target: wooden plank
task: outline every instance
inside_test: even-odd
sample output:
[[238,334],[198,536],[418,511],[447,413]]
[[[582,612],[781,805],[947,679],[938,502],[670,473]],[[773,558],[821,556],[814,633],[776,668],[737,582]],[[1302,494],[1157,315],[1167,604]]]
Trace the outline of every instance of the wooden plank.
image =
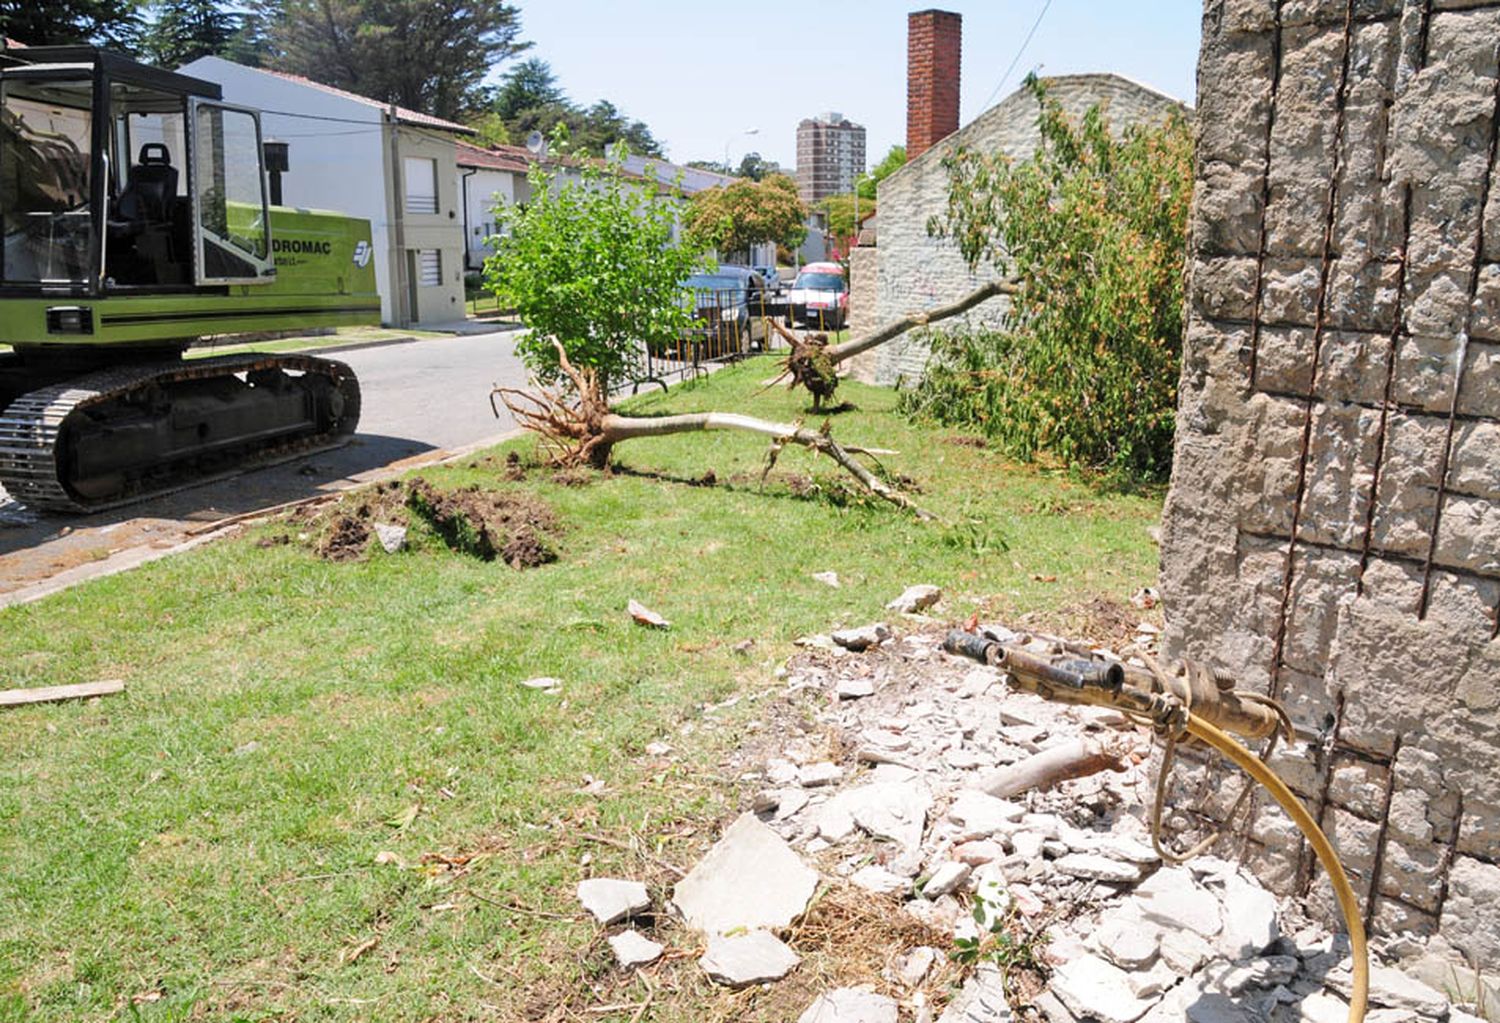
[[116,679],[87,683],[27,689],[0,690],[0,707],[17,706],[95,697],[122,692],[125,686],[123,680]]

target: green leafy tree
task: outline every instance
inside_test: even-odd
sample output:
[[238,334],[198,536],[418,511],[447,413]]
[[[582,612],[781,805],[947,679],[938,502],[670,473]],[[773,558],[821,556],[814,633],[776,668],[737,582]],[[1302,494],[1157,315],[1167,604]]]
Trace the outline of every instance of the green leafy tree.
[[919,386],[903,399],[906,410],[942,421],[981,428],[1013,455],[1029,459],[1044,451],[1068,464],[1128,481],[1164,480],[1170,469],[1182,333],[1185,236],[1192,181],[1193,141],[1186,119],[1175,113],[1162,124],[1133,127],[1114,137],[1097,106],[1074,124],[1033,76],[1027,83],[1039,99],[1042,144],[1033,158],[1022,162],[961,149],[944,160],[951,184],[946,214],[933,218],[928,231],[954,239],[971,269],[985,264],[1024,281],[1004,329],[934,334],[932,359]]
[[861,197],[856,201],[855,193],[846,193],[825,197],[820,204],[827,215],[828,232],[842,243],[853,238],[858,228],[857,218],[861,220],[876,212],[875,200]]
[[722,255],[747,253],[753,244],[771,242],[793,248],[800,245],[806,234],[804,223],[807,212],[797,193],[795,182],[784,174],[774,174],[759,182],[746,178],[694,194],[684,221],[686,232],[697,244],[715,249]]
[[239,30],[239,18],[215,0],[158,0],[148,8],[152,19],[142,36],[142,49],[148,60],[160,67],[174,69],[200,57],[227,53]]
[[519,40],[520,20],[517,7],[500,0],[284,0],[283,15],[270,30],[274,66],[323,83],[446,118],[456,119],[473,112],[484,96],[480,83],[492,67],[531,46]]
[[733,172],[736,176],[756,181],[760,181],[771,175],[783,173],[778,163],[764,159],[758,152],[749,152],[743,157],[737,169]]
[[856,191],[862,200],[869,200],[872,204],[877,197],[877,184],[906,163],[906,148],[901,145],[893,145],[887,153],[869,174],[862,174],[856,182]]
[[138,45],[141,25],[137,4],[132,0],[0,0],[0,35],[30,46],[74,44],[93,44],[133,53]]
[[[530,179],[532,199],[523,207],[501,205],[494,210],[502,230],[484,270],[486,285],[532,329],[516,346],[524,362],[545,384],[559,380],[559,365],[552,339],[561,343],[571,363],[597,372],[606,392],[623,381],[638,378],[644,351],[669,346],[691,322],[681,282],[704,264],[700,249],[672,244],[676,199],[622,171],[623,146],[605,161],[571,160],[535,167]],[[566,131],[557,131],[550,145],[557,155],[568,151]]]

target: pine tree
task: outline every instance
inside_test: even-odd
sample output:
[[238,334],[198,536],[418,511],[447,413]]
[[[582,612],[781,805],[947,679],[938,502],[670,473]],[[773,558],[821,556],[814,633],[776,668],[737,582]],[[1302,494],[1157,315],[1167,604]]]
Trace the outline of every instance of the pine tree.
[[223,8],[216,0],[156,0],[149,9],[153,19],[143,35],[143,50],[148,60],[160,67],[172,69],[204,56],[225,54],[239,29],[237,17]]
[[141,26],[136,4],[130,0],[0,0],[0,35],[29,46],[76,44],[94,44],[128,52],[134,52]]

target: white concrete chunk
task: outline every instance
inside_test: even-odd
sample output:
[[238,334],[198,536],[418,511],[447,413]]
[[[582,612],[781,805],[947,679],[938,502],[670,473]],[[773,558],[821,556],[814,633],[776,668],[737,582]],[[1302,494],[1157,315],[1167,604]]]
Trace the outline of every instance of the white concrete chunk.
[[941,599],[942,593],[940,587],[924,584],[908,586],[901,594],[886,605],[886,609],[901,613],[917,613],[934,605]]
[[742,929],[784,927],[804,911],[816,887],[819,876],[778,835],[751,813],[740,815],[709,852],[675,887],[672,900],[688,925],[709,935]]
[[700,961],[700,966],[713,981],[736,988],[779,980],[797,966],[801,960],[791,949],[766,930],[754,930],[728,937],[719,934],[711,935],[706,950]]
[[931,794],[922,782],[906,782],[877,782],[840,794],[848,798],[847,804],[851,817],[860,828],[875,837],[891,839],[909,850],[919,847],[925,827],[926,816],[932,802]]
[[1003,830],[1006,825],[1020,820],[1026,810],[1019,804],[998,798],[977,790],[965,789],[960,792],[948,811],[947,817],[960,826],[966,839],[983,839]]
[[1122,862],[1100,854],[1090,853],[1071,853],[1058,859],[1055,864],[1056,870],[1070,876],[1119,884],[1134,883],[1140,879],[1141,871],[1138,865]]
[[1224,876],[1225,890],[1223,901],[1222,929],[1217,944],[1221,951],[1231,959],[1238,960],[1259,954],[1275,940],[1280,932],[1277,923],[1277,904],[1275,895],[1235,873]]
[[878,865],[873,864],[862,868],[849,877],[851,883],[867,891],[877,894],[905,894],[911,890],[911,879],[896,874]]
[[939,1018],[938,1023],[1009,1023],[1013,1016],[1005,995],[1002,975],[998,969],[990,964],[981,964],[972,977],[967,979],[956,997],[952,1000]]
[[635,881],[605,878],[591,878],[579,882],[576,893],[579,901],[587,911],[591,913],[599,924],[606,926],[638,914],[650,908],[650,899],[644,884]]
[[954,861],[947,861],[940,864],[932,873],[927,883],[922,890],[923,898],[932,899],[953,893],[968,881],[972,869],[966,864]]
[[798,1018],[798,1023],[898,1023],[898,1008],[896,1002],[867,988],[841,988],[819,995]]
[[627,970],[654,963],[664,953],[664,946],[648,939],[633,929],[629,929],[609,937],[608,942],[621,968]]
[[1179,867],[1166,867],[1159,870],[1137,887],[1134,894],[1143,916],[1161,924],[1166,932],[1178,929],[1190,930],[1206,938],[1213,938],[1221,929],[1220,907],[1217,898],[1197,884],[1190,871]]
[[1152,1007],[1157,998],[1142,998],[1135,995],[1125,972],[1097,956],[1086,954],[1062,964],[1053,974],[1051,989],[1069,1010],[1079,1017],[1092,1017],[1103,1023],[1132,1023]]

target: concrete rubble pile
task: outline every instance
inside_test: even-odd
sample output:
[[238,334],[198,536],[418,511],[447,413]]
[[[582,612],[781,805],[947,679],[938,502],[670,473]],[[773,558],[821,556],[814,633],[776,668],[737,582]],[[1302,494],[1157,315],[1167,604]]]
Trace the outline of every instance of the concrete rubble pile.
[[[1180,866],[1163,865],[1152,848],[1146,816],[1152,792],[1152,737],[1114,711],[1059,705],[1008,688],[1002,672],[946,655],[938,622],[909,614],[899,631],[886,624],[803,640],[804,651],[779,670],[786,721],[802,721],[802,728],[764,728],[730,766],[745,786],[747,810],[672,894],[675,914],[708,939],[701,966],[714,980],[734,986],[770,982],[796,968],[798,953],[776,937],[807,907],[818,882],[868,891],[870,899],[898,900],[902,911],[953,940],[980,935],[974,914],[1012,914],[1024,929],[1045,934],[1044,956],[1052,974],[1034,1003],[1051,1023],[1192,1020],[1196,1023],[1336,1023],[1345,1019],[1350,982],[1347,939],[1315,923],[1298,902],[1275,896],[1240,866],[1208,854]],[[929,1005],[918,988],[933,964],[954,950],[948,946],[888,949],[884,989],[842,988],[824,992],[805,1010],[800,1021],[925,1020],[960,1023],[1011,1019],[999,971],[982,963],[947,1006]],[[1084,738],[1102,743],[1119,757],[1120,768],[1001,800],[1007,769],[1038,752]],[[1393,969],[1376,967],[1369,1019],[1375,1023],[1474,1023],[1478,1019],[1430,987]]]

